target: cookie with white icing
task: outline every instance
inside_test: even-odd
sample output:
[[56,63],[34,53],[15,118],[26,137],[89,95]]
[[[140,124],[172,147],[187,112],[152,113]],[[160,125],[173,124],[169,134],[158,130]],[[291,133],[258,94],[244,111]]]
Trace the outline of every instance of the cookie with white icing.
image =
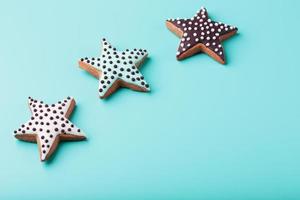
[[40,156],[41,161],[47,160],[53,154],[57,147],[60,141],[84,140],[86,138],[82,131],[71,122],[68,118],[72,112],[75,106],[75,101],[73,97],[69,97],[55,104],[47,104],[42,101],[35,100],[29,96],[29,105],[32,115],[31,119],[27,123],[22,124],[20,128],[14,131],[14,136],[18,139],[30,142],[36,142],[38,145]]
[[208,16],[207,10],[203,6],[195,16],[189,19],[170,19],[166,21],[166,26],[174,33],[181,38],[180,44],[176,55],[178,60],[186,58],[200,52],[203,52],[209,55],[220,63],[225,64],[224,50],[221,43],[224,40],[232,36],[239,30],[235,27],[219,22],[212,21]]
[[99,79],[99,84],[98,91],[100,98],[105,98],[114,92],[117,88],[122,87],[126,87],[138,91],[146,92],[150,90],[149,86],[140,72],[138,68],[143,63],[146,58],[148,54],[146,50],[142,49],[135,49],[131,50],[127,49],[124,51],[117,51],[106,39],[102,39],[102,52],[100,57],[82,58],[80,59],[79,64],[80,67]]

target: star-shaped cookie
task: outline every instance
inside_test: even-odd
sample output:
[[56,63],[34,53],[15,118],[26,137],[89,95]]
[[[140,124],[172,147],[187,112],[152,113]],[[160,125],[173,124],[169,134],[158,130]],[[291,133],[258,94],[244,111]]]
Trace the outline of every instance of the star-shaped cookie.
[[85,58],[81,58],[79,62],[79,66],[94,76],[99,79],[99,86],[98,90],[100,98],[106,98],[111,94],[119,87],[125,87],[130,88],[134,90],[141,91],[145,92],[150,90],[149,86],[145,80],[143,75],[139,72],[138,67],[143,63],[147,56],[147,51],[142,49],[126,50],[122,52],[118,51],[107,42],[106,39],[102,39],[102,55],[99,57]]
[[184,59],[197,53],[202,52],[206,53],[219,62],[225,64],[224,50],[221,43],[224,40],[232,36],[237,32],[238,28],[219,22],[215,22],[211,20],[208,16],[207,10],[203,6],[195,16],[189,19],[170,19],[166,21],[166,26],[179,37],[182,38],[176,55],[178,60]]
[[68,120],[68,118],[72,112],[75,106],[75,102],[74,98],[69,97],[55,104],[46,104],[41,101],[35,100],[29,96],[29,105],[32,115],[31,119],[20,127],[20,128],[14,131],[14,136],[18,139],[31,142],[37,142],[40,154],[41,161],[47,160],[53,154],[57,147],[60,140],[65,141],[78,140],[82,140],[86,139],[85,135],[73,123]]

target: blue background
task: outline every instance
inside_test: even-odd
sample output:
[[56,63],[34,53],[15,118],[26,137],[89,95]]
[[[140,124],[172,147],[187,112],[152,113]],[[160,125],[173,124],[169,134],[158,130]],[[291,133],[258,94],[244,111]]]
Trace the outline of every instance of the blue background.
[[[299,53],[299,17],[300,2],[295,0],[253,1],[181,0],[164,1],[158,0],[140,1],[136,0],[84,1],[0,1],[0,58],[1,62],[0,85],[1,92],[0,107],[0,199],[91,199],[95,198],[108,200],[129,199],[135,200],[146,199],[203,199],[207,200],[238,199],[300,199],[300,108],[299,79],[300,69],[297,57]],[[86,133],[88,141],[61,143],[51,162],[42,163],[39,160],[37,145],[16,140],[13,136],[13,130],[31,117],[26,101],[28,96],[53,103],[69,95],[75,97],[78,106],[70,119]],[[106,100],[100,100],[97,93],[98,83],[95,78],[77,67],[79,57],[100,55],[100,40],[103,36],[120,50],[128,48],[146,48],[150,53],[148,61],[142,66],[141,70],[152,89],[151,93],[134,92],[128,89],[121,89]],[[212,19],[237,26],[240,30],[238,35],[224,42],[226,56],[228,64],[224,66],[203,54],[179,62],[174,58],[180,40],[165,27],[165,19],[180,17],[187,18],[193,16],[202,4],[206,7]]]

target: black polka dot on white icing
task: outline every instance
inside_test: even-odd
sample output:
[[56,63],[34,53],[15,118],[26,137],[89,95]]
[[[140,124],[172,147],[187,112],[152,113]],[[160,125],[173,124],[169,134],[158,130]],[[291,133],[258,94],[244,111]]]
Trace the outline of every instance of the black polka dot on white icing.
[[127,49],[121,52],[116,50],[106,39],[102,39],[102,52],[100,57],[84,58],[81,59],[80,62],[84,63],[100,71],[101,73],[99,80],[99,86],[98,91],[101,98],[106,96],[106,94],[111,87],[118,81],[122,81],[129,84],[139,88],[139,90],[146,91],[150,90],[149,86],[145,80],[143,76],[138,69],[138,67],[148,55],[147,51],[143,49],[135,49],[131,50]]
[[14,131],[15,137],[22,140],[27,140],[29,141],[33,139],[27,139],[33,136],[39,145],[41,155],[40,156],[42,161],[47,159],[50,155],[56,148],[52,146],[56,140],[64,140],[64,138],[68,140],[80,140],[85,139],[85,137],[81,130],[75,126],[72,122],[68,120],[68,116],[71,114],[72,110],[75,105],[75,101],[73,98],[69,97],[55,104],[47,104],[41,101],[35,100],[29,96],[29,105],[32,115],[29,121],[24,124],[22,124],[20,128]]
[[166,21],[173,24],[176,27],[180,29],[183,34],[181,38],[180,44],[178,48],[178,51],[176,55],[178,59],[181,59],[184,53],[190,50],[197,45],[200,44],[204,45],[206,48],[210,50],[210,53],[219,58],[224,62],[224,51],[221,43],[222,39],[226,39],[226,35],[233,34],[237,32],[237,28],[220,22],[216,22],[209,19],[207,11],[203,6],[195,16],[189,19],[170,19]]

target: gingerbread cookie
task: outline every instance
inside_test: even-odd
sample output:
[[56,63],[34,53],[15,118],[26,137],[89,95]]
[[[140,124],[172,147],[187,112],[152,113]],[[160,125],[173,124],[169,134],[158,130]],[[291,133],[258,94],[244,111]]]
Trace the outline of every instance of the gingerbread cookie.
[[125,87],[130,88],[134,90],[141,91],[145,92],[150,90],[149,86],[145,80],[143,75],[139,72],[138,67],[143,63],[147,56],[147,51],[142,49],[126,50],[122,52],[118,51],[107,42],[106,39],[102,39],[102,53],[101,57],[83,58],[80,59],[79,64],[80,67],[99,79],[99,86],[98,90],[100,98],[106,98],[111,94],[119,87]]
[[206,9],[202,7],[195,16],[189,19],[170,19],[166,21],[166,26],[181,39],[177,54],[177,59],[180,60],[186,58],[195,54],[199,52],[203,52],[207,54],[219,62],[225,65],[224,51],[221,42],[226,39],[232,36],[237,32],[238,28],[219,22],[215,22],[208,18],[208,14]]
[[69,97],[55,104],[45,104],[44,102],[35,100],[29,97],[29,106],[32,113],[32,116],[30,120],[24,124],[18,129],[14,131],[14,136],[18,139],[30,142],[37,142],[40,154],[41,161],[47,160],[53,153],[57,147],[60,140],[61,141],[82,140],[86,139],[85,135],[73,123],[68,120],[68,118],[72,112],[75,105],[75,101],[73,98]]

